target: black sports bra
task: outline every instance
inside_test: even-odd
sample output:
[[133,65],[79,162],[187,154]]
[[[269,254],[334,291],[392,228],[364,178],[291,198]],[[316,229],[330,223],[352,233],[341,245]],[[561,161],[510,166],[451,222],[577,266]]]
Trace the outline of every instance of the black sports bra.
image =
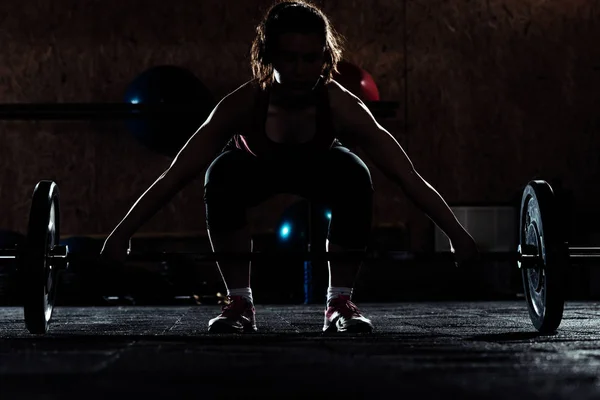
[[291,144],[287,143],[279,143],[275,142],[267,136],[265,128],[268,112],[270,96],[270,90],[258,90],[256,96],[254,116],[249,132],[234,135],[233,140],[237,148],[244,150],[255,156],[260,156],[273,155],[280,152],[320,150],[326,150],[332,147],[336,140],[329,101],[328,91],[325,85],[320,81],[315,89],[317,91],[316,96],[316,131],[314,136],[309,142]]

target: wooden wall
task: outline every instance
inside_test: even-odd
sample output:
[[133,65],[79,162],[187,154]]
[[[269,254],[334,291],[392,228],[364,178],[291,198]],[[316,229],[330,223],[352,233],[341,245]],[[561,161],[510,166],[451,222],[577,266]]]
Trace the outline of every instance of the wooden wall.
[[[382,100],[399,102],[398,120],[382,121],[404,144],[419,172],[451,203],[501,203],[513,200],[530,178],[561,179],[565,187],[573,192],[580,229],[593,232],[600,192],[598,186],[600,54],[599,2],[578,0],[534,1],[530,0],[318,0],[345,40],[346,58],[370,71],[378,84]],[[95,1],[4,0],[0,5],[0,102],[120,102],[127,85],[139,72],[158,64],[175,64],[191,69],[219,99],[250,77],[248,53],[255,26],[270,1],[179,0],[168,2],[155,0]],[[110,231],[137,198],[171,161],[146,149],[131,138],[121,122],[12,122],[0,122],[0,228],[25,230],[31,192],[38,179],[56,179],[62,191],[63,232],[73,234],[104,234]],[[376,187],[375,224],[407,224],[417,248],[432,240],[430,221],[377,171],[373,170]],[[201,176],[187,188],[145,225],[139,232],[188,232],[205,230]],[[252,219],[257,230],[271,229],[289,199],[281,197],[253,210]]]

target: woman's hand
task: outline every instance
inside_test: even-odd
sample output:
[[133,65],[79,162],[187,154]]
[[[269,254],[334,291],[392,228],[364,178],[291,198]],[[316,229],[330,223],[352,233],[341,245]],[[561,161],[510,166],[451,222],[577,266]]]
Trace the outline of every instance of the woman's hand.
[[478,247],[475,241],[469,233],[465,231],[462,232],[465,232],[458,237],[451,240],[451,244],[452,252],[454,253],[457,266],[459,267],[464,266],[475,263],[479,262],[479,252]]

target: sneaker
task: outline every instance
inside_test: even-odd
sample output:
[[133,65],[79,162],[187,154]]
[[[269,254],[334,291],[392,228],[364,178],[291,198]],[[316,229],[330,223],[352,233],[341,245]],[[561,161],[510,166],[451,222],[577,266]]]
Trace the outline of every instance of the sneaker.
[[365,333],[372,332],[373,328],[371,321],[363,316],[358,309],[355,304],[351,302],[349,296],[339,296],[331,300],[325,312],[325,317],[323,331],[327,333],[336,332]]
[[255,316],[255,309],[252,303],[245,298],[240,296],[228,296],[226,300],[226,304],[222,307],[222,311],[220,315],[210,320],[208,324],[208,331],[212,333],[235,333],[252,332],[257,331]]

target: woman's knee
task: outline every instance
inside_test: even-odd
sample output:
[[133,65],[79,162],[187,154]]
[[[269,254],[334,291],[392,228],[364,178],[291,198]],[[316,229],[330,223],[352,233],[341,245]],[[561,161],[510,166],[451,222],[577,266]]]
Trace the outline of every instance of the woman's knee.
[[223,186],[239,180],[243,182],[245,180],[240,178],[240,174],[247,174],[253,167],[255,163],[254,157],[242,150],[227,150],[218,155],[212,162],[206,170],[204,186]]
[[370,235],[372,220],[372,214],[374,190],[370,171],[368,167],[360,157],[345,147],[338,147],[331,150],[330,159],[331,171],[328,183],[329,187],[328,202],[332,213],[328,236],[329,242],[348,248],[361,248],[366,246]]
[[357,155],[346,148],[341,146],[331,149],[329,156],[329,164],[330,172],[327,176],[331,177],[330,183],[334,191],[347,193],[347,191],[353,192],[358,191],[368,194],[372,194],[373,190],[373,184],[371,174],[369,169],[365,162]]
[[254,161],[245,152],[237,150],[230,150],[222,153],[212,162],[205,174],[204,193],[204,199],[206,215],[206,223],[208,228],[214,231],[227,231],[242,228],[246,223],[246,211],[251,193],[247,186],[250,180]]

